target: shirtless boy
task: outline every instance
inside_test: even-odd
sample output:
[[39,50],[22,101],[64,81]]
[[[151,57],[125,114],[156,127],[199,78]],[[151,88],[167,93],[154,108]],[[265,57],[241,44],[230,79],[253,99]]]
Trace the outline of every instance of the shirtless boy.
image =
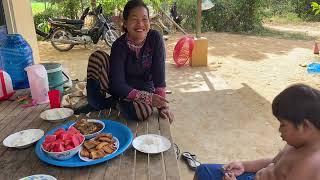
[[278,180],[320,180],[320,91],[303,84],[297,84],[287,88],[274,98],[272,106],[273,115],[279,120],[280,124],[279,130],[281,137],[287,144],[281,152],[273,158],[250,161],[240,161],[232,162],[226,165],[216,164],[203,164],[197,168],[194,179],[197,180]]

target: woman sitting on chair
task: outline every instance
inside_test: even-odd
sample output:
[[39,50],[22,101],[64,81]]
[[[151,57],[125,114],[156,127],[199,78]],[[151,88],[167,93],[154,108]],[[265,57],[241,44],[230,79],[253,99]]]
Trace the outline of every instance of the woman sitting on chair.
[[[110,58],[105,52],[97,51],[92,54],[89,59],[87,80],[88,99],[88,103],[96,109],[104,109],[114,105],[115,100],[119,100],[120,111],[129,119],[145,120],[152,114],[153,107],[157,108],[161,117],[173,121],[173,114],[169,111],[168,102],[165,98],[165,89],[166,85],[165,80],[165,49],[162,37],[158,32],[150,29],[149,10],[142,0],[131,0],[124,6],[123,17],[124,21],[123,28],[125,33],[113,43],[111,50],[111,54]],[[113,95],[108,98],[104,95],[107,93]]]

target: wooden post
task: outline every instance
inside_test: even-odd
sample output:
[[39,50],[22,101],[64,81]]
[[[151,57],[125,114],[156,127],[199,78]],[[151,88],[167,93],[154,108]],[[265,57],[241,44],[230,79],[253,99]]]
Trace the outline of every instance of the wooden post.
[[202,0],[197,0],[197,12],[196,27],[196,38],[200,38],[201,30],[201,10],[202,12],[201,6]]
[[189,62],[190,66],[194,67],[201,66],[207,66],[208,56],[208,41],[205,37],[201,37],[201,13],[202,9],[201,4],[202,6],[202,0],[197,0],[197,10],[196,29],[196,36],[194,39],[194,47],[192,53],[192,57],[190,61]]

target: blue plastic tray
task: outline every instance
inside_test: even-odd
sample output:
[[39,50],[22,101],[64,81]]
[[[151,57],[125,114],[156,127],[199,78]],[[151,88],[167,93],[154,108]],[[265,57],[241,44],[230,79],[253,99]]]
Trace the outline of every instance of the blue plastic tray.
[[[56,160],[48,156],[45,153],[41,148],[41,144],[42,144],[45,138],[45,136],[44,136],[37,142],[35,150],[36,155],[38,156],[41,161],[57,166],[66,167],[77,167],[88,166],[104,162],[117,156],[122,153],[127,149],[128,149],[131,144],[133,139],[133,135],[130,129],[126,126],[120,123],[108,120],[102,120],[105,124],[105,129],[101,132],[104,133],[110,133],[118,139],[120,144],[119,147],[118,151],[103,158],[88,162],[82,161],[77,154],[70,159],[62,161]],[[53,134],[58,128],[62,128],[66,129],[74,122],[70,122],[68,123],[60,126],[53,129],[49,131],[46,135]]]

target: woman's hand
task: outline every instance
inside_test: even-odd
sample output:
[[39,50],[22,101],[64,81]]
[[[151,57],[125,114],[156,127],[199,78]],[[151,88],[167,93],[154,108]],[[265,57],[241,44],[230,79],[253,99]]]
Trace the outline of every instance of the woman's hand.
[[173,114],[169,109],[170,108],[167,107],[160,109],[159,112],[161,118],[168,119],[170,123],[172,123],[174,119],[174,115]]
[[231,173],[235,175],[235,176],[239,176],[244,173],[245,169],[244,171],[244,166],[242,162],[236,161],[238,162],[232,162],[228,164],[223,167],[224,168],[226,173]]
[[236,180],[236,178],[234,174],[232,173],[225,173],[225,177],[224,175],[223,180]]
[[153,94],[152,97],[152,104],[151,104],[153,107],[162,108],[167,106],[167,102],[168,103],[170,102],[168,101],[163,97],[159,95],[155,94]]

